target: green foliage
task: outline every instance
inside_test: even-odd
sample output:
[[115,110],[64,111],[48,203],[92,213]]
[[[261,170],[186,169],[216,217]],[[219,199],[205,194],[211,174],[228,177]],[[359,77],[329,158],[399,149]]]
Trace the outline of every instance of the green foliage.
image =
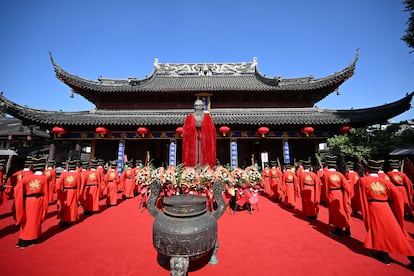
[[414,0],[404,0],[405,10],[405,11],[409,13],[409,18],[407,22],[407,28],[404,35],[401,39],[406,43],[408,47],[414,49]]
[[359,160],[363,159],[367,159],[371,154],[372,149],[369,145],[370,138],[371,134],[364,129],[358,128],[352,128],[347,135],[336,135],[333,137],[327,139],[328,149],[331,150],[337,147],[340,151],[342,155],[345,159],[355,159]]
[[357,128],[351,129],[347,135],[336,135],[333,137],[327,139],[328,146],[328,150],[332,152],[335,147],[339,149],[341,154],[344,159],[365,160],[372,158],[373,159],[383,159],[385,160],[389,158],[389,153],[395,149],[400,148],[414,148],[414,132],[411,128],[400,132],[400,125],[390,125],[384,130],[377,129],[379,130],[368,131],[363,128]]

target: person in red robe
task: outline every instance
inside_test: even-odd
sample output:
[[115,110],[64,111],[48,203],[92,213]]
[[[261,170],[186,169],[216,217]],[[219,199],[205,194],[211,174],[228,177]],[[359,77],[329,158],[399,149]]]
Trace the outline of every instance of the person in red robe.
[[81,183],[81,178],[79,173],[75,171],[76,169],[76,165],[72,164],[69,167],[69,171],[62,172],[62,173],[56,183],[57,203],[58,209],[58,213],[57,218],[61,220],[59,223],[62,227],[66,227],[71,225],[76,222],[79,218],[78,209],[78,204],[80,195]]
[[94,159],[93,162],[98,164],[96,168],[97,172],[100,176],[99,180],[100,178],[102,182],[101,184],[100,182],[100,192],[99,197],[102,198],[106,197],[107,191],[105,186],[103,182],[106,173],[104,165],[105,163],[103,159],[97,159],[99,160]]
[[[27,156],[27,157],[24,164],[24,168],[14,173],[7,179],[6,184],[5,193],[7,194],[7,198],[10,199],[14,199],[14,189],[23,178],[25,177],[33,174],[33,165],[32,167],[33,161],[33,157],[31,156]],[[13,201],[12,208],[12,213],[14,218],[16,219],[16,210],[15,201]]]
[[302,210],[305,216],[310,220],[316,220],[318,215],[319,210],[320,190],[320,179],[311,169],[311,161],[302,161],[303,168],[302,172],[298,177],[301,189],[302,206]]
[[0,206],[7,201],[7,195],[5,191],[5,187],[4,183],[5,181],[4,176],[4,168],[6,163],[4,159],[1,159],[0,162],[0,198]]
[[264,187],[264,192],[268,197],[272,197],[273,196],[273,192],[271,188],[271,169],[269,168],[268,163],[265,163],[265,166],[262,172],[263,183]]
[[134,197],[135,181],[135,171],[133,167],[132,169],[132,163],[127,163],[127,167],[122,173],[120,179],[120,184],[122,188],[123,186],[123,198],[125,199],[129,199]]
[[27,157],[24,164],[24,168],[21,170],[17,171],[14,173],[7,179],[5,191],[8,197],[8,199],[13,199],[14,197],[14,188],[21,180],[23,178],[28,175],[30,175],[33,173],[32,168],[33,161],[32,163],[33,156],[27,156]]
[[388,265],[390,264],[390,259],[389,254],[395,254],[407,256],[411,262],[408,267],[412,270],[414,269],[414,251],[409,241],[413,241],[405,229],[404,214],[404,200],[402,195],[396,187],[389,181],[378,176],[378,172],[380,168],[380,163],[374,160],[368,160],[368,168],[369,174],[361,178],[359,187],[362,197],[362,211],[364,223],[367,233],[364,243],[364,247],[372,250],[372,256],[382,262]]
[[390,171],[386,172],[390,180],[397,188],[401,193],[403,197],[404,201],[404,212],[405,216],[409,217],[413,217],[413,204],[412,200],[413,196],[413,187],[411,181],[405,173],[399,171],[400,167],[399,160],[389,160],[389,165]]
[[107,205],[110,206],[116,206],[117,204],[118,192],[119,178],[118,174],[118,170],[116,169],[117,161],[112,161],[110,165],[110,167],[107,171],[105,175],[104,182],[107,188]]
[[44,175],[45,163],[45,159],[40,159],[35,162],[33,167],[34,173],[26,176],[14,187],[16,215],[16,225],[20,225],[19,239],[16,247],[24,248],[36,244],[41,234],[41,229],[42,223],[45,219],[47,213],[48,203],[48,183],[47,176]]
[[216,131],[213,120],[208,113],[204,113],[203,109],[204,103],[200,100],[196,100],[194,104],[194,113],[187,116],[184,123],[183,128],[182,158],[183,165],[192,167],[208,165],[211,167],[215,167],[216,163]]
[[281,170],[279,166],[278,168],[276,161],[272,161],[270,172],[271,176],[271,182],[272,198],[276,201],[280,201],[282,198],[281,183],[282,175],[283,175]]
[[85,174],[83,180],[81,176],[81,196],[82,200],[81,200],[83,207],[84,211],[84,215],[88,216],[100,210],[99,202],[100,196],[101,186],[104,181],[101,179],[101,175],[97,168],[98,163],[92,159],[91,163],[90,168]]
[[328,168],[323,175],[327,197],[327,201],[329,214],[329,225],[333,226],[335,230],[328,232],[335,236],[343,236],[345,231],[345,236],[350,236],[350,218],[352,211],[350,204],[351,189],[350,185],[348,181],[342,173],[336,170],[336,157],[327,157],[326,161]]
[[300,196],[300,188],[298,179],[295,173],[294,168],[292,168],[290,164],[285,164],[285,167],[282,178],[282,188],[284,195],[283,201],[287,206],[289,208],[295,208],[297,198],[301,197]]
[[360,178],[358,173],[354,169],[354,163],[350,161],[349,160],[346,164],[346,169],[345,176],[349,183],[351,188],[351,203],[352,213],[353,215],[357,215],[362,211],[361,200],[361,196],[358,187],[358,183]]
[[56,176],[55,161],[53,160],[48,160],[47,162],[47,166],[45,170],[45,174],[48,178],[49,192],[49,204],[51,204],[54,202],[54,198],[56,181]]

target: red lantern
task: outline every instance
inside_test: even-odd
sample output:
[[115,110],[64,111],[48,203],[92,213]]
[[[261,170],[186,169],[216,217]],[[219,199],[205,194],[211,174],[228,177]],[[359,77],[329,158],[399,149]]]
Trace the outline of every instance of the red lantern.
[[57,126],[56,126],[52,128],[52,132],[57,134],[58,137],[61,137],[62,134],[66,133],[66,130],[64,128]]
[[351,128],[350,126],[346,125],[343,126],[339,129],[341,133],[345,134],[349,132]]
[[305,137],[309,137],[309,134],[312,134],[314,132],[314,128],[310,126],[305,126],[307,127],[304,127],[300,130],[307,136]]
[[137,130],[137,132],[141,134],[142,138],[143,137],[147,134],[148,134],[149,130],[147,128],[143,127],[139,127]]
[[104,127],[97,127],[95,131],[96,131],[96,133],[100,134],[101,137],[105,136],[104,135],[108,133],[108,129]]
[[259,127],[257,131],[262,137],[263,138],[267,133],[268,135],[269,129],[268,127],[267,127],[260,127],[260,129]]
[[183,131],[183,127],[178,127],[176,130],[176,132],[180,135],[178,136],[182,137]]
[[230,130],[231,129],[227,126],[222,126],[219,128],[219,132],[224,136],[226,136],[226,135]]

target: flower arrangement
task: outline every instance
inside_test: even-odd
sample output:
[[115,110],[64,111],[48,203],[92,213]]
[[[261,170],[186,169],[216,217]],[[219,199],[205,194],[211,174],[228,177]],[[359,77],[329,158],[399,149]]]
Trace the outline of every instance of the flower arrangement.
[[162,178],[162,184],[166,185],[170,185],[175,186],[176,184],[176,172],[175,167],[170,166],[165,171]]
[[200,178],[196,171],[194,167],[187,167],[185,168],[184,168],[180,176],[180,181],[178,182],[182,185],[185,185],[189,187],[196,187],[200,182]]
[[229,171],[225,167],[221,166],[218,166],[216,169],[215,174],[215,178],[221,180],[222,183],[229,185],[233,185],[233,180],[232,176]]
[[151,168],[148,166],[146,166],[138,170],[136,177],[136,181],[137,185],[150,185],[153,179],[152,178]]
[[240,187],[244,184],[249,184],[249,178],[245,170],[244,170],[240,168],[235,168],[231,173],[232,176],[234,180],[234,186]]
[[254,166],[250,166],[245,169],[245,170],[248,176],[249,181],[252,186],[260,184],[262,181],[262,176],[258,169]]
[[164,168],[163,167],[159,167],[157,168],[153,170],[152,169],[151,176],[152,180],[156,180],[157,179],[162,183],[163,176],[164,172]]
[[208,166],[207,166],[201,171],[200,176],[200,184],[206,186],[211,186],[215,179],[214,171]]

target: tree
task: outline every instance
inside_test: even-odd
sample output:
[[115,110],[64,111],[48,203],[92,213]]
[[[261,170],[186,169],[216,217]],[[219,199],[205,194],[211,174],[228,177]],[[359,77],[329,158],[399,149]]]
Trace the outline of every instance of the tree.
[[[414,49],[414,0],[404,0],[405,10],[405,11],[409,13],[409,18],[407,22],[407,28],[405,32],[405,34],[401,39],[406,43],[408,47]],[[410,51],[413,52],[414,50]]]
[[336,135],[333,137],[327,139],[328,146],[328,150],[332,152],[335,149],[340,152],[341,157],[347,160],[356,160],[379,159],[386,160],[390,158],[389,153],[395,149],[400,148],[414,148],[414,130],[408,129],[401,131],[400,124],[390,125],[384,129],[377,129],[369,131],[364,128],[359,128],[351,129],[348,135]]

